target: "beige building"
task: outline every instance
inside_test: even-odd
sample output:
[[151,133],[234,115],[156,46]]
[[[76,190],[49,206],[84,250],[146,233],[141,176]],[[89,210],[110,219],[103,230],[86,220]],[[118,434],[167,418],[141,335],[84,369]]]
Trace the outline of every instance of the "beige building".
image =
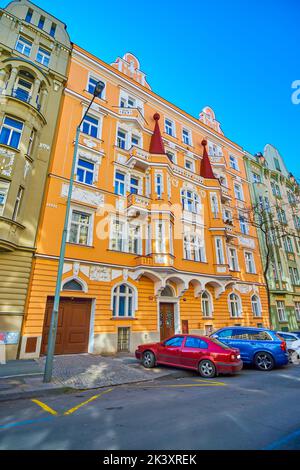
[[[44,186],[60,107],[60,103],[65,83],[71,47],[65,24],[27,0],[12,1],[6,8],[0,10],[0,333],[5,333],[7,358],[15,358],[18,354],[19,337],[25,308],[26,294],[29,286],[32,258],[35,251],[36,234],[44,191]],[[27,347],[29,352],[31,346],[29,341]]]

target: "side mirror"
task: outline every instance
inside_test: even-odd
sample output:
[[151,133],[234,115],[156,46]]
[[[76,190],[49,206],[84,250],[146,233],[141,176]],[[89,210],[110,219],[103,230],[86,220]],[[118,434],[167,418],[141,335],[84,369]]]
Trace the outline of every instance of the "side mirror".
[[216,334],[212,334],[211,337],[217,339],[220,337]]

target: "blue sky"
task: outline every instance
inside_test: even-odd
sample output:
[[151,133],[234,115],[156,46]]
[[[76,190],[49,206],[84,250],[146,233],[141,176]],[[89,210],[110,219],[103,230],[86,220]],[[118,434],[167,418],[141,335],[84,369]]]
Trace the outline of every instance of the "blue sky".
[[[265,143],[271,143],[277,147],[285,160],[289,170],[300,180],[300,105],[291,104],[292,81],[300,80],[300,30],[299,26],[300,0],[147,0],[80,1],[76,0],[36,0],[36,4],[58,17],[67,24],[71,40],[109,63],[129,50],[137,56],[153,90],[196,117],[205,105],[213,107],[226,135],[250,152],[262,151]],[[0,0],[1,8],[8,2]]]

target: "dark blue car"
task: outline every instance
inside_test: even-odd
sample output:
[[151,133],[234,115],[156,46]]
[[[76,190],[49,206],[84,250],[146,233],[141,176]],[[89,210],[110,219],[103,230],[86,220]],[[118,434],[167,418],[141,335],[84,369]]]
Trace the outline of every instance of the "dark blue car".
[[231,347],[238,348],[240,351],[242,361],[247,364],[253,364],[258,369],[264,371],[269,371],[278,366],[282,366],[288,364],[288,353],[286,349],[286,344],[274,331],[263,328],[233,326],[220,329],[212,334],[211,336],[228,345]]

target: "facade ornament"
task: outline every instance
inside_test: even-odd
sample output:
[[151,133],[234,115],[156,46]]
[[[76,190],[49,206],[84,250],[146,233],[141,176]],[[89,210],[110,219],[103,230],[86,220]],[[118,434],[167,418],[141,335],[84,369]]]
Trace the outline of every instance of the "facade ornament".
[[103,281],[107,282],[111,281],[112,277],[111,269],[103,267],[97,266],[92,266],[90,269],[90,279],[94,281]]

